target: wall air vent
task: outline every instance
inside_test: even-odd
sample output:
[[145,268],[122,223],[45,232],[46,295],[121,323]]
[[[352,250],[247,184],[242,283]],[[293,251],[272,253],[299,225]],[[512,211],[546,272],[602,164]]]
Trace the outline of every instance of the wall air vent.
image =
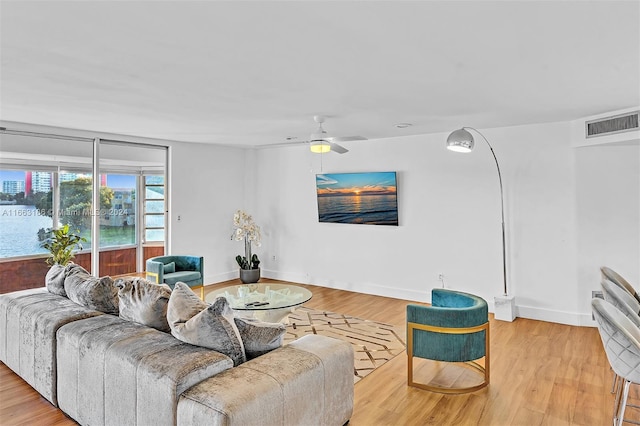
[[602,118],[595,120],[586,121],[585,126],[585,134],[586,138],[590,138],[632,131],[639,129],[639,125],[640,111],[636,111],[630,113]]

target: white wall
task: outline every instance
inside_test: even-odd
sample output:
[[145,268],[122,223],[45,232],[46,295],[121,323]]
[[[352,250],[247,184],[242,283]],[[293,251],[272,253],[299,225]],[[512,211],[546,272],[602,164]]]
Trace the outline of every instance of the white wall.
[[202,144],[172,143],[170,175],[172,196],[169,211],[171,234],[169,254],[191,254],[205,257],[204,265],[205,283],[213,283],[238,278],[237,265],[234,259],[243,249],[241,243],[231,240],[233,214],[235,210],[245,208],[246,182],[246,161],[251,151]]
[[640,144],[630,145],[609,145],[585,147],[575,149],[577,170],[578,255],[577,273],[580,309],[588,311],[590,298],[592,290],[600,290],[599,266],[608,266],[636,285],[640,284]]
[[[398,171],[399,227],[318,223],[315,190],[315,173],[320,172],[318,156],[312,157],[304,146],[257,151],[257,208],[255,216],[265,230],[261,253],[264,260],[264,274],[277,278],[412,300],[428,301],[431,287],[439,286],[438,274],[443,273],[447,287],[475,293],[490,301],[502,292],[502,260],[499,187],[495,162],[483,140],[478,136],[476,150],[466,156],[445,150],[446,133],[389,139],[354,142],[348,145],[350,153],[342,155],[331,153],[324,156],[323,172]],[[569,124],[560,123],[487,130],[485,134],[494,147],[502,169],[505,189],[507,223],[509,292],[514,295],[522,316],[574,323],[579,322],[576,280],[574,171]]]
[[495,141],[494,145],[505,175],[509,261],[509,277],[518,309],[518,315],[522,317],[574,324],[581,323],[582,312],[578,308],[576,280],[576,220],[575,197],[574,156],[568,122],[493,129],[484,132],[491,142]]

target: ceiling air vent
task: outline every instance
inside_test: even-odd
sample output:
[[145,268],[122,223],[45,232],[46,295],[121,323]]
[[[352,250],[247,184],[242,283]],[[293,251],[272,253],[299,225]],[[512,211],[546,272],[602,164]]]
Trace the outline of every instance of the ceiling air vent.
[[586,123],[586,138],[589,138],[614,134],[637,130],[639,129],[639,121],[640,111],[631,112],[631,113],[587,121]]

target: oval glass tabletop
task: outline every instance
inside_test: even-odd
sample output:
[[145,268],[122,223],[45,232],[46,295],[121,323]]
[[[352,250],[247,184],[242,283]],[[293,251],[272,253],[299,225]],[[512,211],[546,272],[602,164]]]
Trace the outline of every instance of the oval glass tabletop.
[[311,291],[305,288],[293,285],[272,283],[257,283],[249,284],[237,285],[226,287],[210,292],[205,299],[208,303],[212,303],[216,298],[222,296],[227,299],[232,309],[237,310],[271,310],[299,306],[311,299],[312,295]]

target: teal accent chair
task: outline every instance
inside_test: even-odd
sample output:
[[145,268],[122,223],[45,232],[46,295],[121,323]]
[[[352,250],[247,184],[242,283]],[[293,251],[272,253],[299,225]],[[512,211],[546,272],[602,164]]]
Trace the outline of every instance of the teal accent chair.
[[147,279],[154,281],[156,283],[166,283],[172,290],[178,281],[183,282],[193,289],[200,288],[200,298],[204,300],[204,295],[203,276],[204,278],[203,267],[204,261],[203,257],[182,255],[170,255],[168,256],[160,256],[147,259],[146,264],[146,273]]
[[[490,348],[488,307],[485,300],[475,295],[446,289],[433,289],[431,306],[417,305],[407,305],[407,344],[408,366],[408,385],[426,390],[448,394],[452,394],[472,392],[486,387],[490,381]],[[460,388],[445,387],[413,382],[413,357],[438,361],[465,363],[484,375],[483,381],[477,385]],[[476,361],[484,357],[484,366]]]

